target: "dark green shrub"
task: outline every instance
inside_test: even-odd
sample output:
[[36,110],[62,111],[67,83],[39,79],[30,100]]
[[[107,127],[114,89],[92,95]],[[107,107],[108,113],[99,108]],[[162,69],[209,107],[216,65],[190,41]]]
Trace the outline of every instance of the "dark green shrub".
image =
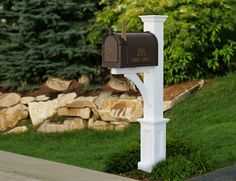
[[137,168],[137,164],[140,159],[140,145],[138,144],[134,144],[128,148],[125,149],[110,156],[106,162],[105,172],[116,173],[123,173],[138,169]]
[[[123,173],[131,171],[137,169],[137,164],[140,160],[140,144],[136,143],[138,144],[134,144],[127,148],[110,156],[108,160],[106,162],[106,166],[105,171],[113,173]],[[188,155],[190,154],[191,146],[191,142],[187,140],[182,139],[184,140],[173,138],[167,138],[167,157],[169,157],[175,155],[180,155],[180,154],[184,155]]]
[[[157,164],[153,169],[150,175],[151,180],[156,180],[175,181],[184,180],[192,176],[202,174],[209,170],[210,166],[208,158],[205,151],[200,150],[192,148],[192,144],[189,140],[172,138],[167,138],[167,159]],[[140,159],[140,146],[137,142],[137,144],[133,144],[127,148],[116,153],[111,155],[107,160],[105,170],[107,172],[119,174],[117,173],[126,173],[137,170],[137,164]]]
[[168,136],[167,140],[167,144],[166,147],[167,157],[173,156],[180,155],[186,156],[191,154],[192,145],[191,141],[185,139],[169,138]]
[[198,175],[206,173],[211,167],[208,156],[207,157],[206,151],[195,150],[189,157],[189,159],[192,163],[192,175]]
[[190,177],[206,173],[210,168],[209,159],[204,151],[200,150],[192,149],[190,155],[178,155],[170,157],[169,157],[164,161],[161,162],[156,165],[152,171],[150,176],[152,180],[175,181],[185,180]]
[[235,37],[236,20],[234,16],[235,0],[168,0],[164,1],[150,0],[142,1],[144,0],[129,0],[107,1],[105,0],[106,6],[103,11],[97,13],[96,23],[92,31],[89,36],[91,42],[96,43],[101,43],[101,38],[104,31],[107,31],[108,27],[113,27],[114,31],[121,30],[121,23],[124,18],[127,23],[127,31],[142,31],[142,23],[138,16],[148,14],[160,14],[169,15],[165,23],[165,52],[164,77],[166,83],[175,83],[190,79],[203,77],[209,74],[216,74],[221,75],[232,69],[235,63],[236,45],[236,41],[233,41]]
[[152,180],[169,181],[182,181],[191,176],[191,170],[193,166],[192,162],[181,155],[179,155],[177,156],[171,157],[166,160],[159,163],[154,167],[151,173],[150,177]]

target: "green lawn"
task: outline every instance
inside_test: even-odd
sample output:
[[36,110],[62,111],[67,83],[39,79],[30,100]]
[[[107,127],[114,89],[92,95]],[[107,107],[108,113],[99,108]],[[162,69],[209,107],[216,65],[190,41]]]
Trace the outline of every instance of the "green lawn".
[[[236,74],[230,74],[224,77],[206,81],[204,88],[192,94],[184,101],[180,103],[174,108],[166,113],[165,117],[170,119],[167,128],[167,135],[182,138],[187,138],[192,140],[194,146],[204,148],[208,154],[211,162],[215,168],[236,164]],[[105,159],[111,154],[127,146],[132,142],[138,140],[139,136],[139,125],[134,123],[131,127],[122,132],[99,132],[88,130],[77,131],[69,133],[53,134],[39,134],[32,130],[26,133],[19,135],[8,135],[0,136],[0,149],[13,152],[65,163],[98,170],[103,170]]]
[[205,148],[209,155],[214,167],[217,168],[226,166],[236,164],[236,74],[230,74],[224,77],[206,81],[206,84],[204,88],[193,95],[188,97],[185,101],[178,104],[175,108],[168,112],[165,116],[170,118],[171,120],[168,126],[167,134],[177,137],[190,138],[197,147]]
[[99,132],[88,130],[77,131],[65,133],[49,134],[39,134],[32,130],[26,133],[19,135],[8,135],[0,136],[0,149],[3,150],[17,153],[45,159],[69,164],[98,170],[103,170],[104,166],[104,161],[110,154],[122,149],[126,146],[128,146],[130,142],[133,142],[139,138],[138,132],[139,126],[136,124],[122,132]]

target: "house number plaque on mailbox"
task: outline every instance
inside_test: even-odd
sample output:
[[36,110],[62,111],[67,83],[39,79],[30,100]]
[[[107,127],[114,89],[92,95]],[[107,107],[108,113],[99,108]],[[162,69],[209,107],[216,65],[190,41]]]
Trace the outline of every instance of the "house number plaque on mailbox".
[[119,33],[110,31],[103,40],[102,49],[102,67],[119,68],[129,67],[150,66],[158,66],[158,43],[157,39],[155,35],[149,32],[133,33]]

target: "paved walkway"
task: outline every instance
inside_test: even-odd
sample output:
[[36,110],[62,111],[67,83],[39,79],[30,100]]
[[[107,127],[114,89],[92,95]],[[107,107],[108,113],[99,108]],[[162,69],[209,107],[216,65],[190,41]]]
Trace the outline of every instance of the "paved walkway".
[[236,181],[236,166],[232,166],[234,167],[230,167],[218,170],[215,171],[207,174],[203,176],[198,177],[190,179],[190,181]]
[[133,179],[131,179],[114,175],[101,172],[82,168],[77,167],[45,160],[30,157],[11,153],[2,151],[0,151],[0,181],[136,181]]
[[[136,180],[110,174],[92,170],[77,167],[60,163],[39,159],[7,152],[0,151],[0,181],[134,181]],[[190,181],[236,181],[236,166],[226,168],[215,171],[202,176],[190,179]]]

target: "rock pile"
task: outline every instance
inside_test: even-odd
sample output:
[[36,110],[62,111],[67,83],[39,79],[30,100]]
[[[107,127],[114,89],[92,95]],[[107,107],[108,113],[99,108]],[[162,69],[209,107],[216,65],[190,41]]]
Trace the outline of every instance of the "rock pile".
[[[1,107],[0,116],[0,132],[8,131],[9,133],[14,132],[26,131],[26,127],[16,127],[20,120],[25,119],[29,119],[34,127],[40,132],[48,132],[46,133],[68,131],[76,129],[82,129],[86,127],[98,130],[121,130],[128,126],[130,122],[137,122],[138,118],[142,117],[142,98],[131,97],[127,95],[114,95],[110,92],[102,92],[97,96],[91,96],[85,97],[81,96],[77,97],[76,93],[72,92],[67,94],[59,94],[56,99],[51,100],[44,95],[37,96],[36,98],[32,97],[20,97],[20,95],[14,93],[2,94],[0,98]],[[65,120],[61,122],[57,122],[54,115]]]
[[[22,120],[28,124],[31,124],[39,132],[47,133],[68,131],[86,128],[98,130],[121,130],[129,126],[130,122],[137,122],[138,118],[142,118],[142,99],[124,94],[128,89],[127,81],[123,81],[118,79],[113,79],[107,84],[110,90],[103,90],[96,96],[77,96],[77,92],[72,92],[63,94],[59,94],[60,91],[68,91],[73,81],[66,81],[56,78],[52,78],[44,83],[47,87],[58,93],[57,97],[53,99],[44,94],[35,96],[22,96],[16,93],[10,93],[0,94],[0,134],[15,133],[25,132],[28,129],[26,125],[21,124]],[[79,84],[88,84],[88,81],[85,76],[84,78],[79,80]]]
[[[22,96],[16,93],[0,93],[0,134],[17,133],[27,131],[27,125],[31,124],[39,132],[46,133],[61,132],[87,128],[89,129],[102,130],[122,130],[130,125],[130,123],[137,122],[143,115],[143,101],[141,96],[131,96],[126,94],[128,87],[127,83],[120,80],[116,80],[112,79],[108,84],[112,89],[105,89],[95,96],[77,96],[76,92],[65,93],[58,94],[56,98],[51,98],[46,95],[30,96]],[[59,79],[51,79],[47,81],[47,86],[55,90],[60,91],[68,89],[70,86],[71,81],[63,81]],[[163,106],[164,111],[170,108],[177,99],[165,101]],[[185,85],[184,92],[188,92]],[[182,94],[181,94],[176,97],[182,98]],[[194,84],[195,87],[201,84]],[[26,124],[22,124],[23,121]]]

